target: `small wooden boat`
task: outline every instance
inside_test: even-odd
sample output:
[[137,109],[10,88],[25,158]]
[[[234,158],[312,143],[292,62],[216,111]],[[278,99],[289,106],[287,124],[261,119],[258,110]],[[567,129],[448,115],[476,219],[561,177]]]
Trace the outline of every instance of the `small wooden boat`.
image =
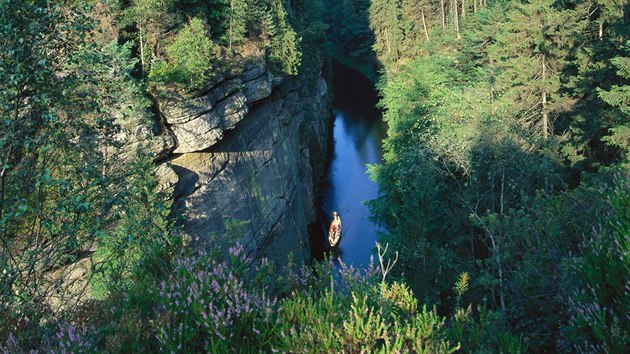
[[337,246],[338,243],[341,237],[342,229],[341,219],[336,211],[334,211],[333,214],[333,219],[330,225],[329,230],[328,238],[330,246],[333,247]]

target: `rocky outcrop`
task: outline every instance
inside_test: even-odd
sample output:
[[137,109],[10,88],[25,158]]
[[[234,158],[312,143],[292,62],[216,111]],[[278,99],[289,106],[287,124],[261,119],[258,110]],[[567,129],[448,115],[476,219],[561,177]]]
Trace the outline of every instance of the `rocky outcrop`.
[[139,123],[132,129],[122,129],[120,133],[116,136],[116,140],[124,147],[112,150],[124,161],[133,161],[137,154],[138,150],[151,153],[155,159],[161,159],[166,157],[170,151],[174,148],[176,143],[172,135],[165,132],[163,134],[155,135],[152,133],[152,129],[148,124]]
[[[135,159],[139,151],[150,152],[157,163],[155,170],[160,179],[158,189],[174,199],[174,216],[182,216],[181,228],[192,247],[199,251],[218,244],[229,246],[235,241],[244,245],[246,252],[256,260],[266,257],[284,265],[291,253],[297,264],[311,258],[307,225],[316,219],[314,186],[317,175],[322,173],[321,168],[328,143],[329,121],[328,88],[322,77],[309,85],[302,79],[286,80],[276,85],[273,75],[262,65],[254,65],[236,76],[222,80],[200,97],[189,98],[173,93],[158,96],[158,104],[164,121],[151,123],[141,119],[130,121],[123,116],[118,117],[122,127],[115,137],[117,147],[105,148],[104,155],[120,158],[121,167]],[[43,288],[47,304],[56,311],[92,298],[91,276],[94,266],[96,243],[90,243],[82,250],[88,256],[46,272]],[[43,264],[41,269],[50,267]]]
[[249,106],[255,102],[265,98],[271,94],[273,75],[262,65],[258,65],[247,70],[237,77],[221,81],[206,93],[198,97],[188,99],[175,92],[162,93],[159,99],[159,108],[176,139],[178,143],[173,153],[184,153],[204,150],[215,144],[222,139],[225,131],[230,130],[247,115]]
[[291,252],[298,261],[310,258],[307,224],[315,219],[313,188],[314,162],[320,160],[327,143],[328,109],[327,84],[320,78],[310,86],[299,80],[286,80],[280,85],[274,86],[272,75],[262,64],[249,68],[236,77],[223,80],[199,97],[186,98],[173,94],[159,97],[159,107],[167,125],[175,137],[176,145],[167,163],[176,174],[177,178],[167,169],[161,169],[164,189],[174,185],[175,212],[184,216],[182,228],[190,240],[192,248],[203,249],[213,242],[229,243],[225,239],[238,240],[254,258],[267,257],[278,260],[284,259]]

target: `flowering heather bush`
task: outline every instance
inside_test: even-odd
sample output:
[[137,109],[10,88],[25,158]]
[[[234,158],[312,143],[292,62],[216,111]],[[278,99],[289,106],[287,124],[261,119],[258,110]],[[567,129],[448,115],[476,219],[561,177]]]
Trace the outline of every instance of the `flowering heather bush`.
[[297,269],[289,262],[278,271],[265,259],[255,267],[244,254],[243,246],[236,244],[225,255],[219,252],[209,255],[183,256],[170,263],[167,274],[158,284],[142,281],[125,293],[114,294],[106,301],[99,302],[100,317],[90,316],[97,331],[67,323],[54,327],[44,326],[37,340],[27,344],[28,338],[20,338],[21,343],[12,335],[0,344],[0,354],[11,353],[159,352],[177,353],[200,352],[288,352],[292,353],[365,352],[377,351],[386,353],[411,352],[449,353],[458,349],[461,342],[466,350],[494,349],[498,352],[524,352],[522,344],[508,333],[495,333],[496,318],[492,312],[486,311],[486,317],[478,322],[471,317],[470,306],[452,321],[438,315],[435,309],[420,307],[405,283],[383,281],[383,270],[373,265],[359,269],[329,260]]
[[61,354],[72,353],[90,353],[95,346],[92,334],[94,332],[92,329],[85,326],[79,326],[69,323],[64,323],[59,325],[58,329],[55,334],[54,337],[49,339],[48,348],[48,352]]
[[375,265],[374,259],[372,255],[369,265],[364,268],[356,268],[352,265],[346,265],[343,263],[340,264],[340,268],[338,272],[342,280],[339,284],[347,287],[353,291],[366,290],[379,282],[377,276],[381,272],[380,268]]
[[[280,273],[273,272],[273,266],[262,260],[253,279],[246,274],[247,265],[252,263],[243,254],[243,246],[237,245],[229,249],[230,262],[224,262],[208,256],[188,257],[176,261],[172,275],[160,284],[158,294],[158,314],[153,322],[161,352],[206,351],[210,352],[241,351],[327,352],[334,351],[358,351],[378,348],[391,352],[407,348],[447,352],[457,348],[445,339],[444,320],[425,308],[420,313],[408,288],[398,283],[390,286],[379,282],[378,268],[373,265],[359,270],[343,264],[336,265],[330,260],[308,267],[304,266],[296,270],[289,264]],[[270,287],[282,297],[277,299],[268,295]],[[292,287],[274,287],[274,279]]]
[[264,290],[259,290],[247,286],[243,267],[249,260],[244,257],[242,245],[236,245],[229,250],[232,260],[231,264],[215,260],[204,255],[200,257],[187,257],[176,261],[173,274],[160,284],[158,298],[160,316],[154,323],[157,334],[156,337],[164,351],[188,352],[205,350],[211,352],[225,351],[231,348],[257,348],[261,350],[269,350],[268,344],[273,336],[277,324],[274,318],[276,307],[276,299],[266,294]]
[[[452,338],[446,319],[424,306],[420,309],[410,290],[405,284],[396,282],[389,284],[382,281],[382,270],[373,265],[359,270],[341,263],[337,265],[330,260],[296,270],[290,263],[279,272],[272,271],[274,266],[263,260],[254,272],[254,278],[246,271],[251,262],[243,254],[243,246],[237,245],[229,249],[230,262],[225,262],[216,257],[187,257],[176,261],[172,275],[160,284],[157,294],[157,313],[152,321],[161,352],[289,352],[294,353],[363,352],[380,351],[388,353],[405,352],[451,353],[460,347],[458,337]],[[469,317],[464,327],[476,330],[480,339],[486,333],[484,324],[478,324]],[[278,298],[269,296],[270,288]],[[518,347],[511,352],[523,352]]]
[[613,188],[602,189],[601,193],[606,194],[611,211],[607,217],[608,221],[597,230],[581,245],[582,255],[569,262],[569,274],[575,287],[566,302],[570,317],[563,329],[563,337],[558,343],[561,348],[568,351],[582,352],[621,353],[627,352],[630,344],[630,237],[630,180],[618,174]]
[[28,350],[18,344],[18,339],[10,332],[7,339],[4,343],[0,343],[0,354],[14,354],[27,353],[31,354],[42,353],[53,353],[57,354],[76,353],[87,353],[94,352],[95,347],[93,335],[93,330],[84,326],[77,326],[71,323],[62,323],[57,326],[56,330],[51,332],[44,340],[44,344],[42,348]]
[[2,354],[17,353],[22,353],[25,351],[22,351],[18,343],[17,339],[14,335],[13,333],[9,333],[7,338],[5,342],[0,342],[0,353]]

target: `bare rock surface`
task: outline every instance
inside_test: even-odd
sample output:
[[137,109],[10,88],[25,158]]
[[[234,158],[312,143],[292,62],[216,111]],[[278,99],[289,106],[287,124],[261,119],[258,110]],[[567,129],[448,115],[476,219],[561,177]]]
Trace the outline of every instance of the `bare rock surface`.
[[251,105],[270,96],[273,89],[273,76],[264,65],[259,63],[248,68],[236,77],[220,81],[206,92],[196,97],[188,98],[174,91],[166,91],[161,93],[158,100],[160,110],[176,139],[176,146],[173,153],[185,153],[205,150],[219,142],[228,130],[234,129],[235,125],[246,116]]
[[259,103],[248,109],[239,121],[230,126],[233,130],[216,136],[216,141],[204,151],[188,152],[177,156],[170,161],[178,180],[174,193],[177,211],[185,216],[184,231],[190,238],[192,247],[202,249],[214,242],[229,242],[234,239],[245,245],[247,252],[256,258],[268,257],[277,260],[285,259],[290,252],[299,261],[310,258],[307,224],[315,219],[313,167],[324,155],[328,124],[327,85],[321,77],[313,87],[298,89],[298,84],[290,84],[272,90],[271,79],[266,71],[258,73],[255,69],[244,73],[241,77],[253,78],[242,89],[248,103],[255,100]]

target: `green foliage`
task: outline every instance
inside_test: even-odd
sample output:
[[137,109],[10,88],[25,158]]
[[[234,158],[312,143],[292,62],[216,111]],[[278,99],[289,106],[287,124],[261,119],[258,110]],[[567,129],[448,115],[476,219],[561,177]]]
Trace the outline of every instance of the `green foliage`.
[[374,40],[374,35],[370,28],[368,13],[370,6],[370,1],[364,0],[323,0],[325,8],[324,13],[326,21],[330,26],[328,29],[328,39],[327,48],[329,53],[332,57],[348,66],[356,69],[371,80],[375,82],[378,81],[377,64],[372,48]]
[[[379,85],[389,135],[384,142],[384,164],[370,167],[371,176],[379,183],[380,196],[369,204],[374,219],[388,229],[381,239],[400,251],[399,265],[392,275],[407,282],[419,298],[444,310],[455,307],[456,317],[463,319],[477,311],[482,325],[486,321],[499,323],[491,341],[522,352],[525,344],[534,351],[555,350],[561,328],[572,311],[563,300],[573,291],[560,286],[568,277],[566,262],[584,251],[577,246],[600,225],[609,208],[605,197],[597,191],[610,181],[609,171],[627,167],[627,114],[624,107],[627,82],[625,53],[619,45],[627,34],[627,18],[610,10],[619,4],[597,3],[595,13],[588,3],[497,1],[481,7],[454,0],[440,5],[401,1],[372,1],[370,24],[376,36],[374,48],[386,69]],[[465,346],[480,347],[480,338],[490,337],[482,330],[461,341]],[[598,331],[625,333],[621,321],[608,321]],[[528,336],[511,341],[500,333],[508,328]],[[458,278],[465,270],[476,279],[466,289]],[[473,306],[462,309],[464,289]],[[448,285],[458,283],[452,296]],[[483,351],[500,351],[491,345]],[[482,315],[489,307],[493,316]],[[591,282],[608,283],[603,278]]]
[[[238,46],[248,39],[265,52],[272,69],[277,75],[298,75],[302,57],[301,38],[294,29],[284,1],[278,0],[220,0],[207,2],[197,1],[183,1],[181,10],[176,9],[176,1],[156,0],[136,0],[130,7],[122,10],[121,24],[134,24],[138,29],[137,35],[142,68],[148,72],[149,81],[167,84],[176,84],[186,91],[197,91],[203,89],[216,73],[230,70],[219,62],[223,59],[231,59],[234,54],[239,51]],[[170,29],[181,21],[182,15],[191,19],[172,37]],[[227,45],[228,52],[220,53],[220,45]],[[310,16],[315,16],[311,10]]]
[[123,292],[132,287],[134,283],[139,282],[138,269],[145,269],[139,263],[152,262],[159,257],[169,256],[176,248],[177,244],[175,239],[171,235],[171,225],[168,219],[171,201],[166,202],[167,196],[162,194],[158,187],[158,181],[153,171],[153,160],[141,155],[127,167],[136,172],[125,180],[129,188],[119,195],[117,201],[121,206],[116,212],[126,216],[110,231],[110,235],[100,240],[99,248],[95,254],[97,272],[92,280],[92,291],[94,296],[101,299],[113,292]]
[[630,305],[628,282],[630,278],[630,219],[630,182],[626,171],[616,175],[613,181],[614,185],[601,191],[610,208],[609,212],[601,226],[593,231],[582,243],[582,255],[568,260],[570,281],[569,296],[567,306],[571,316],[563,328],[564,337],[561,343],[568,351],[623,353],[630,344],[630,326],[625,318]]
[[[129,59],[129,47],[112,43],[105,48],[98,48],[89,36],[92,21],[83,7],[65,7],[46,1],[2,1],[0,11],[3,24],[0,35],[3,48],[9,55],[0,58],[0,76],[3,80],[0,92],[1,148],[0,227],[1,249],[0,302],[7,319],[0,326],[4,334],[7,329],[18,331],[38,330],[40,324],[52,321],[56,312],[71,308],[84,298],[87,285],[68,280],[68,273],[84,270],[86,283],[95,274],[108,267],[94,257],[94,250],[123,238],[148,240],[153,236],[147,225],[164,224],[158,212],[154,214],[157,196],[146,186],[154,182],[152,162],[139,150],[137,163],[124,157],[119,137],[127,128],[147,124],[146,100],[141,93],[140,86],[130,75],[136,61]],[[122,242],[117,249],[121,253],[138,255],[141,251]],[[118,263],[131,267],[125,258]]]
[[630,156],[627,149],[630,144],[630,56],[627,55],[630,53],[630,41],[626,41],[623,51],[625,55],[618,56],[611,59],[611,63],[617,70],[617,75],[624,84],[614,85],[607,91],[600,88],[598,92],[601,99],[606,103],[618,109],[616,125],[610,128],[610,134],[604,137],[603,140],[610,145],[620,149],[621,153],[629,160]]
[[470,305],[465,309],[459,308],[454,315],[455,319],[450,331],[449,335],[456,338],[461,338],[461,346],[469,352],[480,353],[524,353],[528,352],[528,347],[521,336],[516,336],[510,333],[507,329],[509,327],[505,317],[501,312],[489,310],[486,306],[480,306],[477,308],[478,316],[478,320],[474,320],[471,307]]
[[410,350],[420,353],[431,352],[448,353],[458,349],[445,337],[444,320],[434,311],[427,310],[426,305],[421,311],[417,310],[416,301],[410,291],[403,284],[397,283],[390,285],[384,283],[370,286],[363,280],[356,281],[346,277],[347,283],[340,285],[348,288],[349,292],[336,288],[341,286],[330,279],[330,286],[322,288],[313,288],[314,291],[294,292],[291,297],[283,301],[281,310],[282,342],[282,349],[293,352],[332,352],[379,351],[389,353]]
[[129,10],[134,19],[134,21],[141,25],[144,25],[151,21],[155,21],[157,17],[162,16],[173,8],[177,0],[132,0],[130,5]]
[[229,23],[226,35],[227,37],[225,41],[229,43],[229,48],[232,48],[232,44],[237,44],[241,42],[245,39],[246,31],[248,3],[244,0],[229,0]]
[[[497,351],[524,352],[526,348],[518,337],[513,336],[503,329],[495,329],[497,314],[486,309],[479,321],[469,312],[465,318],[457,317],[447,319],[439,316],[436,309],[429,310],[425,304],[419,309],[415,297],[404,283],[376,283],[368,279],[359,279],[346,269],[341,271],[346,282],[341,284],[333,282],[331,277],[328,286],[313,287],[308,291],[297,291],[282,302],[281,321],[283,350],[294,352],[353,352],[362,350],[389,353],[410,351],[420,353],[449,353],[461,348],[468,352],[485,352],[489,347]],[[330,274],[318,268],[318,274]],[[467,342],[468,345],[453,344]]]
[[120,0],[121,15],[119,21],[122,27],[133,25],[137,28],[137,33],[130,34],[130,39],[137,40],[137,44],[139,48],[139,56],[143,73],[148,72],[151,63],[158,59],[155,54],[161,36],[164,31],[171,26],[175,19],[172,12],[177,2],[176,0],[133,0],[128,4]]
[[466,272],[462,272],[459,277],[453,289],[456,294],[457,298],[456,307],[460,307],[464,294],[468,291],[469,281],[469,274]]
[[280,0],[259,0],[258,4],[259,8],[264,9],[262,12],[262,18],[256,19],[260,22],[261,36],[266,43],[265,47],[268,51],[268,57],[274,71],[278,73],[283,73],[289,75],[297,75],[300,66],[302,53],[300,49],[300,43],[301,39],[290,24],[288,14],[285,8],[284,1]]
[[156,65],[151,71],[149,78],[155,81],[176,83],[184,86],[191,90],[199,90],[205,87],[213,75],[212,61],[216,58],[216,47],[207,35],[206,29],[202,20],[194,18],[178,33],[173,42],[168,45],[165,49],[168,57],[167,61]]
[[402,57],[401,47],[403,43],[405,35],[403,27],[405,22],[401,20],[403,10],[401,1],[389,1],[377,0],[371,2],[369,12],[370,24],[376,40],[373,48],[375,52],[381,54],[382,60],[386,63],[390,64],[395,63]]

